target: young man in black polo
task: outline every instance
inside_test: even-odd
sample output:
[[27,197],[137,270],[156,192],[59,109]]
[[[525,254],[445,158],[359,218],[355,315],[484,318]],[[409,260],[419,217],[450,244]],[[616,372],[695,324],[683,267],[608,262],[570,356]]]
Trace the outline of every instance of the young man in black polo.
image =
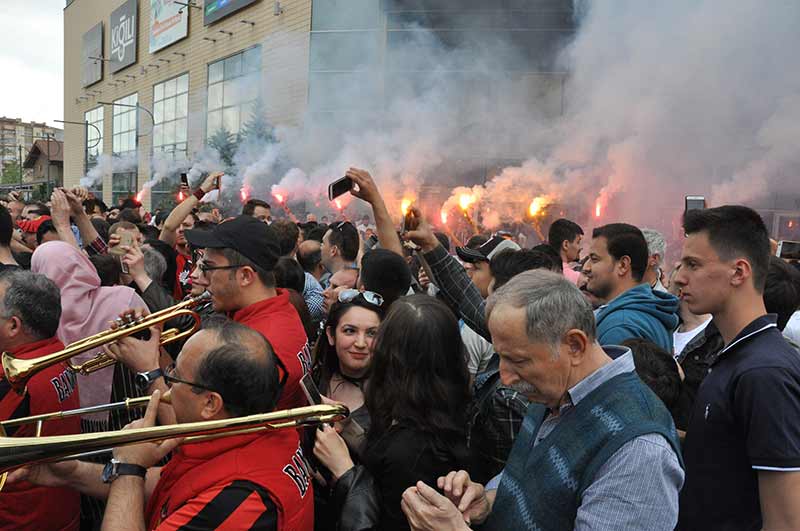
[[784,340],[773,315],[767,315],[762,297],[768,270],[770,246],[766,227],[757,212],[742,206],[725,206],[717,208],[687,212],[684,219],[685,239],[681,267],[675,279],[691,312],[697,314],[711,313],[726,345],[710,366],[708,374],[699,389],[692,413],[683,450],[686,469],[686,480],[681,496],[679,528],[683,530],[721,530],[800,529],[800,357]]

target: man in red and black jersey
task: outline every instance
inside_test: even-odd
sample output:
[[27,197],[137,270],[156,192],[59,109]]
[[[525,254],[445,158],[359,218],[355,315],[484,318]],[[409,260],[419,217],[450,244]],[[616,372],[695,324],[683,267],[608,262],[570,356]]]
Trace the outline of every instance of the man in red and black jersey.
[[276,288],[273,270],[281,255],[278,238],[273,228],[251,216],[242,215],[218,225],[211,231],[188,230],[185,236],[192,246],[205,249],[199,268],[203,273],[207,291],[211,293],[214,310],[228,314],[233,320],[259,332],[267,339],[288,371],[288,381],[278,404],[278,409],[306,406],[307,401],[299,385],[300,379],[309,371],[311,359],[306,333],[296,309],[290,304],[288,291]]
[[[34,483],[74,487],[83,493],[107,499],[102,529],[118,531],[147,529],[161,531],[211,529],[274,531],[311,531],[313,527],[313,493],[307,466],[300,447],[297,429],[280,430],[222,437],[178,446],[177,440],[115,448],[113,460],[105,466],[79,461],[39,465],[13,472],[8,481],[25,479]],[[223,419],[272,411],[280,393],[279,375],[283,372],[268,342],[258,333],[242,325],[225,319],[210,321],[205,328],[187,341],[173,366],[163,376],[171,387],[170,398],[178,423]],[[155,392],[144,418],[134,422],[129,427],[153,426],[156,421],[159,391]],[[173,450],[171,460],[163,467],[153,466]]]
[[[32,359],[63,350],[64,346],[55,336],[61,315],[60,295],[57,286],[45,276],[25,271],[6,271],[0,278],[0,349],[19,359]],[[27,482],[19,482],[5,487],[0,495],[0,530],[27,530],[44,529],[77,530],[79,526],[79,497],[77,492],[63,488],[38,486]],[[63,362],[46,368],[31,378],[24,393],[14,391],[6,379],[0,380],[0,420],[8,420],[46,413],[77,408],[79,404],[75,375]],[[78,417],[44,422],[41,434],[45,436],[74,434],[80,432],[80,421]],[[9,426],[5,431],[7,436],[30,437],[35,435],[35,425]]]

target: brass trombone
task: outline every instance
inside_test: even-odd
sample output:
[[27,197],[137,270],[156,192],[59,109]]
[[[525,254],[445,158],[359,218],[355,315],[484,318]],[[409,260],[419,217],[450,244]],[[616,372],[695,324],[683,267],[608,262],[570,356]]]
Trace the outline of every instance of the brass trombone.
[[187,437],[185,442],[196,442],[209,436],[237,435],[262,430],[273,430],[336,422],[346,419],[350,412],[344,405],[314,405],[309,406],[235,418],[170,425],[139,428],[116,431],[40,437],[0,437],[0,474],[26,465],[64,460],[100,451],[107,451],[119,446],[158,441],[179,437]]
[[188,299],[171,307],[137,319],[123,320],[118,318],[116,327],[72,343],[61,351],[29,360],[17,358],[6,352],[2,353],[2,364],[5,377],[13,389],[19,393],[23,392],[30,378],[47,367],[66,361],[69,368],[76,373],[86,375],[116,363],[116,361],[105,354],[100,354],[80,365],[73,364],[67,360],[75,356],[128,336],[147,336],[150,327],[161,324],[180,316],[190,316],[194,320],[191,328],[182,332],[174,328],[163,331],[159,340],[162,346],[191,336],[200,326],[200,317],[192,309],[212,298],[207,292],[199,296]]
[[[150,395],[134,398],[128,398],[122,401],[106,404],[84,407],[71,410],[58,411],[2,421],[0,421],[0,438],[6,434],[7,428],[36,423],[37,426],[35,436],[39,437],[41,434],[42,423],[47,421],[58,420],[75,416],[112,411],[123,409],[132,409],[136,408],[147,407],[150,399]],[[169,403],[169,395],[167,394],[161,396],[161,403]]]

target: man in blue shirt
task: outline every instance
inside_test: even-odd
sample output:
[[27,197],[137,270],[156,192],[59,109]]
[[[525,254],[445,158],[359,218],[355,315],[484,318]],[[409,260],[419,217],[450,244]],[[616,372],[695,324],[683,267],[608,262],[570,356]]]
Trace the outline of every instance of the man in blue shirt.
[[588,278],[586,289],[604,303],[596,312],[598,339],[601,345],[618,345],[627,339],[638,338],[650,340],[668,352],[673,352],[673,332],[678,324],[678,299],[670,294],[653,290],[644,280],[649,255],[647,243],[641,231],[636,226],[620,223],[613,223],[594,229],[588,261],[584,264],[583,271]]

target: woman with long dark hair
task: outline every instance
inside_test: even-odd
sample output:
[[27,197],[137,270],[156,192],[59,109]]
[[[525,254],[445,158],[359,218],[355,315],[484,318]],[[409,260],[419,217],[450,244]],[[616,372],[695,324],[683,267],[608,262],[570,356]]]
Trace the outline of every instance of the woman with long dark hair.
[[[456,466],[466,466],[468,458],[465,433],[466,413],[470,398],[469,381],[463,345],[455,316],[444,303],[425,295],[416,295],[396,300],[381,326],[374,343],[372,361],[365,393],[365,404],[370,416],[364,462],[374,481],[381,503],[380,522],[374,527],[383,531],[408,530],[409,525],[400,507],[402,492],[420,480],[434,484],[439,476],[445,475]],[[346,466],[357,468],[341,450],[341,445],[335,432],[327,428],[318,437],[314,454],[330,468],[341,472]]]
[[365,445],[365,435],[370,425],[369,413],[364,405],[364,390],[371,363],[373,343],[383,316],[383,300],[380,295],[354,290],[346,290],[338,295],[338,301],[332,305],[328,318],[315,346],[313,354],[312,374],[320,392],[331,400],[346,405],[351,411],[350,418],[335,429],[328,427],[310,432],[319,440],[336,440],[339,458],[335,461],[319,460],[323,467],[318,467],[324,479],[315,483],[315,526],[316,530],[360,531],[371,529],[379,517],[378,503],[371,477],[362,466],[356,467],[353,463],[360,463]]

